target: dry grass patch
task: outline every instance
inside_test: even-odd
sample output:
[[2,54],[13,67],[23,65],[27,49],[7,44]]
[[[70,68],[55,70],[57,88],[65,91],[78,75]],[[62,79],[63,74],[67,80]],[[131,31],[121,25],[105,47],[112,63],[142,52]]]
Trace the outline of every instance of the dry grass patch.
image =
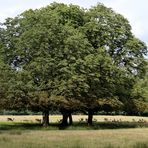
[[[106,121],[107,118],[107,121],[111,121],[109,122],[116,120],[114,121],[127,122],[133,122],[144,121],[148,123],[148,117],[132,116],[107,116],[99,115],[95,115],[94,118],[97,122],[102,122]],[[36,119],[42,120],[42,116],[40,115],[23,115],[19,116],[15,115],[17,116],[9,115],[1,115],[0,118],[0,122],[7,122],[8,120],[8,118],[10,118],[14,119],[13,122],[30,123],[37,123],[38,121]],[[62,118],[62,116],[60,115],[50,115],[49,118],[51,123],[58,123]],[[73,121],[75,122],[79,122],[82,118],[85,122],[85,119],[87,119],[87,115],[73,115]]]

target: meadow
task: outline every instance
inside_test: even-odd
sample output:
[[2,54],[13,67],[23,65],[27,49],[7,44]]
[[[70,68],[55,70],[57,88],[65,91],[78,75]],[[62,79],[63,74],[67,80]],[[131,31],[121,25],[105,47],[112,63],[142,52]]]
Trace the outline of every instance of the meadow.
[[[107,121],[110,122],[116,121],[123,122],[148,122],[148,117],[134,116],[123,116],[121,115],[117,116],[119,115],[114,116],[108,115],[109,116],[103,115],[94,115],[93,118],[94,121],[101,122]],[[42,116],[40,115],[1,115],[0,118],[0,122],[7,122],[9,117],[10,118],[13,119],[13,122],[30,123],[34,123],[39,122],[36,120],[42,120]],[[49,117],[50,123],[55,123],[59,122],[62,118],[62,116],[60,115],[50,115]],[[78,122],[82,119],[83,119],[84,123],[87,118],[87,115],[73,115],[73,120],[74,122]]]
[[[89,126],[84,122],[80,124],[80,119],[84,118],[84,120],[87,116],[73,115],[74,125],[70,126],[64,128],[60,127],[58,121],[62,118],[58,114],[57,116],[53,115],[55,116],[50,116],[51,125],[47,128],[42,127],[35,119],[41,119],[41,116],[0,116],[0,148],[59,148],[148,148],[148,117],[124,116],[94,116],[95,121],[93,126]],[[7,121],[7,118],[14,118],[14,121]]]

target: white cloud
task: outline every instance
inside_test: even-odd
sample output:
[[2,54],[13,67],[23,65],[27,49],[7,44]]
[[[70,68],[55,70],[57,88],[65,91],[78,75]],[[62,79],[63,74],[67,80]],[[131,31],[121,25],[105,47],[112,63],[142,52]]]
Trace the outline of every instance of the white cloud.
[[[99,2],[103,3],[107,6],[113,8],[113,10],[114,10],[119,13],[126,17],[130,22],[131,25],[133,29],[133,32],[136,36],[137,37],[146,42],[148,46],[148,21],[147,17],[148,11],[148,0],[104,0],[99,0]],[[2,1],[0,7],[0,22],[3,22],[5,18],[9,17],[13,17],[28,9],[32,8],[33,9],[42,7],[47,5],[53,2],[53,0],[3,0],[5,1],[0,0]],[[89,0],[85,1],[77,0],[54,0],[54,1],[62,3],[70,3],[79,5],[82,7],[89,7],[97,4],[98,0]]]
[[143,40],[148,44],[148,21],[147,17],[148,11],[148,1],[146,0],[140,0],[142,1],[136,0],[106,0],[105,3],[107,6],[112,7],[115,11],[124,15],[129,21],[132,27],[133,33],[138,37]]

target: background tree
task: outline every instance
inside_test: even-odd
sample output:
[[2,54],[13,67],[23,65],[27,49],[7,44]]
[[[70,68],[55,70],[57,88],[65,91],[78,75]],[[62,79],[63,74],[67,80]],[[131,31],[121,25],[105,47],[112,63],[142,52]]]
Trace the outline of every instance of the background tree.
[[148,110],[148,105],[147,107],[148,101],[148,62],[147,60],[145,61],[147,64],[145,68],[145,73],[146,73],[143,77],[137,78],[136,82],[134,86],[131,94],[133,99],[133,107],[130,107],[129,113],[134,114],[142,115],[140,114],[144,113],[144,111]]

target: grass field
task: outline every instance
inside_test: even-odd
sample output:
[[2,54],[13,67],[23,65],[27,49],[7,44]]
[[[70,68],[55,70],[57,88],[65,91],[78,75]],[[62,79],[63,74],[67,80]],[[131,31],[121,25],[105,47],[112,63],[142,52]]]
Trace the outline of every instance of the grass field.
[[38,130],[34,130],[36,131],[30,130],[23,131],[21,130],[14,130],[10,131],[0,132],[0,147],[3,148],[148,148],[148,128],[137,128],[135,129],[128,129],[106,130],[55,130],[44,130],[46,131]]
[[[0,116],[0,148],[148,148],[148,117],[124,116],[93,116],[97,121],[93,126],[89,126],[85,123],[79,123],[80,118],[87,118],[87,116],[81,116],[75,115],[73,117],[74,121],[74,125],[62,128],[58,125],[57,121],[61,119],[61,116],[50,116],[51,123],[49,127],[47,128],[42,127],[41,124],[37,123],[35,119],[41,119],[41,116]],[[7,121],[7,118],[14,118],[14,121]],[[139,119],[141,121],[146,121],[143,123],[138,123]],[[119,122],[111,122],[113,121],[121,121]]]

